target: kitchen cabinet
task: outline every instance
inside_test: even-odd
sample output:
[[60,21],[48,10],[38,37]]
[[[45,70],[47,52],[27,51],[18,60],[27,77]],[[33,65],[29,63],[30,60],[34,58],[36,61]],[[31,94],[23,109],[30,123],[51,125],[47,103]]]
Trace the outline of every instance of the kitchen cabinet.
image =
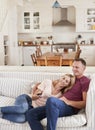
[[8,65],[8,45],[4,45],[4,65]]
[[23,17],[24,21],[24,27],[23,25],[24,30],[30,30],[31,28],[31,15],[30,17],[31,13],[29,12],[24,12],[24,19]]
[[8,52],[8,48],[9,50],[8,43],[8,37],[9,36],[5,35],[4,34],[3,38],[2,42],[3,41],[1,45],[0,43],[0,65],[8,65],[8,57],[9,59]]
[[95,8],[89,7],[91,8],[76,8],[76,32],[95,32]]
[[24,21],[23,22],[23,26],[24,32],[29,32],[38,31],[40,28],[40,12],[34,12],[30,11],[30,12],[25,11],[24,13],[23,11],[23,17]]
[[4,48],[1,44],[0,47],[0,65],[4,65]]
[[95,32],[95,8],[88,8],[86,12],[86,30],[90,32]]
[[41,33],[48,32],[52,32],[52,8],[51,8],[47,10],[45,8],[45,11],[42,10],[44,10],[44,6],[43,8],[41,7],[36,7],[33,9],[30,7],[27,6],[23,7],[18,7],[18,32],[21,33]]
[[87,66],[95,66],[95,44],[91,45],[90,44],[88,45],[80,45],[81,52],[80,57],[86,60]]
[[86,16],[86,8],[76,8],[76,32],[85,32],[86,30],[85,26],[86,26],[85,22]]

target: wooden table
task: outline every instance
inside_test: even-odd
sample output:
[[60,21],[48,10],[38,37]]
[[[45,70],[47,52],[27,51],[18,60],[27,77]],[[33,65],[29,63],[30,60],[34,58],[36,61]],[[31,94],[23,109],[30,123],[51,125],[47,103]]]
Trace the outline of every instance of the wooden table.
[[73,61],[75,58],[75,56],[76,52],[60,53],[47,52],[47,53],[42,54],[42,56],[38,57],[37,58],[37,66],[45,66],[45,60],[46,56],[51,57],[49,56],[54,56],[58,55],[62,56],[62,66],[71,66]]

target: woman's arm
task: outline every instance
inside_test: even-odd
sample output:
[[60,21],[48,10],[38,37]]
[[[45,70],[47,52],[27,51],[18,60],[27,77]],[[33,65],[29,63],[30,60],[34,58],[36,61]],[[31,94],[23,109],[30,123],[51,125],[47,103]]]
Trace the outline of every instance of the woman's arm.
[[52,82],[53,86],[55,86],[58,82],[59,80],[58,79],[53,81]]
[[34,100],[39,98],[40,96],[38,94],[38,87],[40,84],[41,83],[37,83],[32,89],[31,94],[30,94],[32,99]]
[[38,88],[38,86],[42,83],[37,83],[32,89],[31,95],[32,93],[33,95]]

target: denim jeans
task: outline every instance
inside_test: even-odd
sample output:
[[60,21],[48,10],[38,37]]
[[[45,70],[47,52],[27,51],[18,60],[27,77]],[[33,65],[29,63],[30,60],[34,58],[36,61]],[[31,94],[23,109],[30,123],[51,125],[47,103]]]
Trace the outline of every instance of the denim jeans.
[[21,95],[17,97],[13,106],[9,106],[1,107],[2,117],[4,119],[5,119],[18,123],[22,123],[26,121],[26,111],[31,108],[32,108],[31,103],[32,105],[32,100],[28,95],[24,94]]
[[36,108],[30,109],[31,110],[27,111],[26,116],[28,122],[31,128],[31,130],[44,130],[42,124],[39,122],[46,117],[47,117],[47,130],[56,130],[56,125],[58,117],[70,116],[71,115],[75,114],[75,113],[74,109],[75,110],[73,107],[69,106],[59,99],[54,97],[50,97],[50,99],[49,97],[46,103],[46,106],[44,106]]

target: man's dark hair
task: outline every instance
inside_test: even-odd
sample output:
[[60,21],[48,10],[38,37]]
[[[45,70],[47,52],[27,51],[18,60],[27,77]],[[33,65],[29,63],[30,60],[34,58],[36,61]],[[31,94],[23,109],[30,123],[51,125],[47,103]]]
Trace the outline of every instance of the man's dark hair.
[[82,58],[78,58],[74,59],[73,63],[75,61],[80,61],[85,67],[86,65],[86,61]]

